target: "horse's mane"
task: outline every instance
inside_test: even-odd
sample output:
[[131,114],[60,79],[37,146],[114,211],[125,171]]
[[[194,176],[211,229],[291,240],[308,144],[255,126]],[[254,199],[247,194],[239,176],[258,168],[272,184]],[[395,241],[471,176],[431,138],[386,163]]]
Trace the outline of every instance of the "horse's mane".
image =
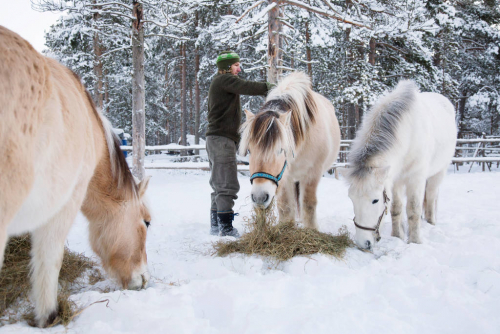
[[396,132],[403,115],[409,111],[416,98],[418,91],[416,84],[412,81],[401,81],[394,91],[379,100],[363,117],[362,124],[352,145],[348,160],[351,166],[349,175],[360,178],[369,172],[371,160],[375,157],[390,150],[397,141]]
[[[108,150],[111,168],[111,173],[117,190],[121,191],[123,199],[130,199],[138,196],[138,188],[136,183],[123,154],[120,148],[120,141],[117,135],[112,131],[112,127],[109,121],[96,107],[89,92],[82,85],[82,89],[84,90],[89,103],[97,119],[100,121],[106,142]],[[81,82],[77,74],[71,71],[79,83],[81,84]]]
[[[240,146],[240,154],[244,154],[249,144],[256,145],[265,157],[269,158],[281,149],[292,152],[306,139],[310,125],[314,123],[317,112],[317,107],[313,95],[312,86],[309,76],[302,72],[296,72],[289,75],[274,88],[268,95],[265,103],[253,119],[249,120],[242,125],[240,132],[242,135],[242,140]],[[280,115],[291,110],[290,122],[290,126],[286,127],[279,119]]]

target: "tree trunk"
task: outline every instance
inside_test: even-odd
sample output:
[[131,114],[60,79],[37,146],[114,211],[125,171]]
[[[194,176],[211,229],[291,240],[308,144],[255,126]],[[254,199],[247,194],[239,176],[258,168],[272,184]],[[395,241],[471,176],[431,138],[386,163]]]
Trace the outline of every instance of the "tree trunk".
[[[102,55],[102,48],[101,48],[97,22],[100,17],[99,13],[93,13],[93,29],[94,27],[93,45],[94,57],[93,68],[96,79],[94,86],[94,99],[97,107],[101,110],[103,110],[103,66],[101,57]],[[95,6],[94,9],[100,9],[100,6]],[[96,5],[96,0],[93,0],[92,3]]]
[[167,119],[165,122],[165,126],[166,134],[165,139],[167,144],[171,143],[171,135],[170,131],[169,120],[168,120],[171,116],[171,111],[169,110],[170,96],[168,92],[169,71],[168,65],[167,63],[165,70],[165,97],[164,99],[165,107],[167,111]]
[[277,83],[280,72],[278,68],[279,61],[281,57],[279,48],[280,42],[280,38],[281,24],[279,21],[279,5],[278,0],[268,0],[270,4],[275,3],[276,5],[273,9],[269,11],[268,16],[268,62],[269,68],[267,74],[267,81],[271,83]]
[[[346,131],[348,139],[354,139],[356,130],[356,112],[357,106],[351,102],[346,103],[347,121],[347,131]],[[351,46],[349,42],[350,40],[350,36],[351,28],[347,28],[345,31],[346,53],[346,60],[348,77],[347,80],[350,86],[355,82],[350,76],[349,69],[352,64],[349,64],[354,61],[354,55],[351,50]],[[346,5],[349,9],[352,5],[352,0],[346,0]]]
[[[186,76],[186,47],[185,43],[181,43],[181,114],[182,112],[181,119],[181,145],[187,145],[186,137],[187,138],[187,99]],[[182,151],[183,154],[186,151]]]
[[190,86],[189,91],[189,95],[188,122],[188,127],[187,125],[188,130],[187,134],[192,135],[194,132],[193,125],[194,127],[194,107],[193,90],[191,85],[188,86]]
[[458,138],[463,138],[463,126],[465,115],[465,107],[467,100],[467,96],[466,98],[467,92],[462,90],[461,95],[462,95],[459,101],[458,114],[458,125],[457,123],[458,130]]
[[307,68],[308,74],[312,79],[312,66],[311,61],[312,61],[310,45],[310,40],[309,23],[307,20],[305,24],[306,32],[306,50],[307,64]]
[[[200,135],[199,130],[200,132],[200,90],[198,78],[200,66],[200,59],[198,47],[196,47],[195,52],[195,127],[194,131],[195,139],[195,144],[199,144]],[[196,27],[198,27],[198,10],[196,13]],[[199,155],[199,151],[197,149],[194,154]]]
[[108,72],[105,68],[104,72],[104,76],[106,79],[104,82],[104,97],[105,109],[103,109],[106,114],[109,112],[109,82],[107,78],[108,74]]
[[376,51],[376,42],[374,37],[370,38],[369,47],[370,50],[369,55],[369,62],[371,65],[375,65]]
[[144,31],[142,23],[142,5],[138,3],[134,5],[133,14],[136,19],[133,24],[132,31],[133,72],[132,85],[132,112],[133,162],[133,167],[132,172],[139,180],[143,180],[145,173],[144,165],[145,149],[145,90],[144,67]]
[[347,107],[348,115],[348,139],[353,139],[355,138],[356,128],[356,113],[357,105],[353,104],[354,103],[349,103]]

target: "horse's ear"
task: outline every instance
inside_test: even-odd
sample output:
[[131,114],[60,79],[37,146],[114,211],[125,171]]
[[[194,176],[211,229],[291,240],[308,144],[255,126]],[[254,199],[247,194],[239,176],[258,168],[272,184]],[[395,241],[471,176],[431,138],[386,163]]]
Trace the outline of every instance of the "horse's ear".
[[292,110],[287,111],[289,112],[282,113],[280,114],[279,119],[280,122],[287,127],[289,126],[291,118]]
[[138,185],[138,187],[139,197],[142,198],[146,191],[150,180],[151,178],[151,176],[146,176]]
[[246,120],[248,121],[254,118],[255,116],[254,114],[246,109],[244,109],[245,114],[246,116]]
[[388,175],[390,168],[390,166],[384,166],[386,167],[381,167],[373,168],[373,172],[377,180],[382,184],[384,183]]

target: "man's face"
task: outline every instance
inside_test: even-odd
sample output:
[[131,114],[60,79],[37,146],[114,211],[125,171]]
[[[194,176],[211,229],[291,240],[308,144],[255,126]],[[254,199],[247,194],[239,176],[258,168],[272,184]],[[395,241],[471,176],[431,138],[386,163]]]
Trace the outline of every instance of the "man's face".
[[230,68],[230,70],[231,74],[236,75],[237,75],[241,72],[240,63],[241,62],[237,62],[237,63],[232,64]]

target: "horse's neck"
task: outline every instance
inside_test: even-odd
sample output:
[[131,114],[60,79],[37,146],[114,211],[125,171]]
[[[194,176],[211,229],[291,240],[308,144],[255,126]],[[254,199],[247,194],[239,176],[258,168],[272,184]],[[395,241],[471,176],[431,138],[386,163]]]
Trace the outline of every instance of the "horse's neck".
[[89,220],[98,221],[103,221],[103,217],[113,215],[114,210],[119,210],[120,204],[123,200],[117,192],[117,186],[112,177],[111,168],[109,158],[104,158],[100,160],[88,187],[86,197],[82,207],[82,211]]
[[104,217],[108,217],[116,211],[120,209],[120,205],[124,200],[122,192],[119,191],[117,182],[112,173],[111,159],[108,148],[104,131],[102,125],[101,120],[96,119],[94,125],[98,130],[94,131],[94,139],[97,164],[94,170],[94,173],[89,183],[85,199],[82,207],[82,211],[89,220],[102,221]]

